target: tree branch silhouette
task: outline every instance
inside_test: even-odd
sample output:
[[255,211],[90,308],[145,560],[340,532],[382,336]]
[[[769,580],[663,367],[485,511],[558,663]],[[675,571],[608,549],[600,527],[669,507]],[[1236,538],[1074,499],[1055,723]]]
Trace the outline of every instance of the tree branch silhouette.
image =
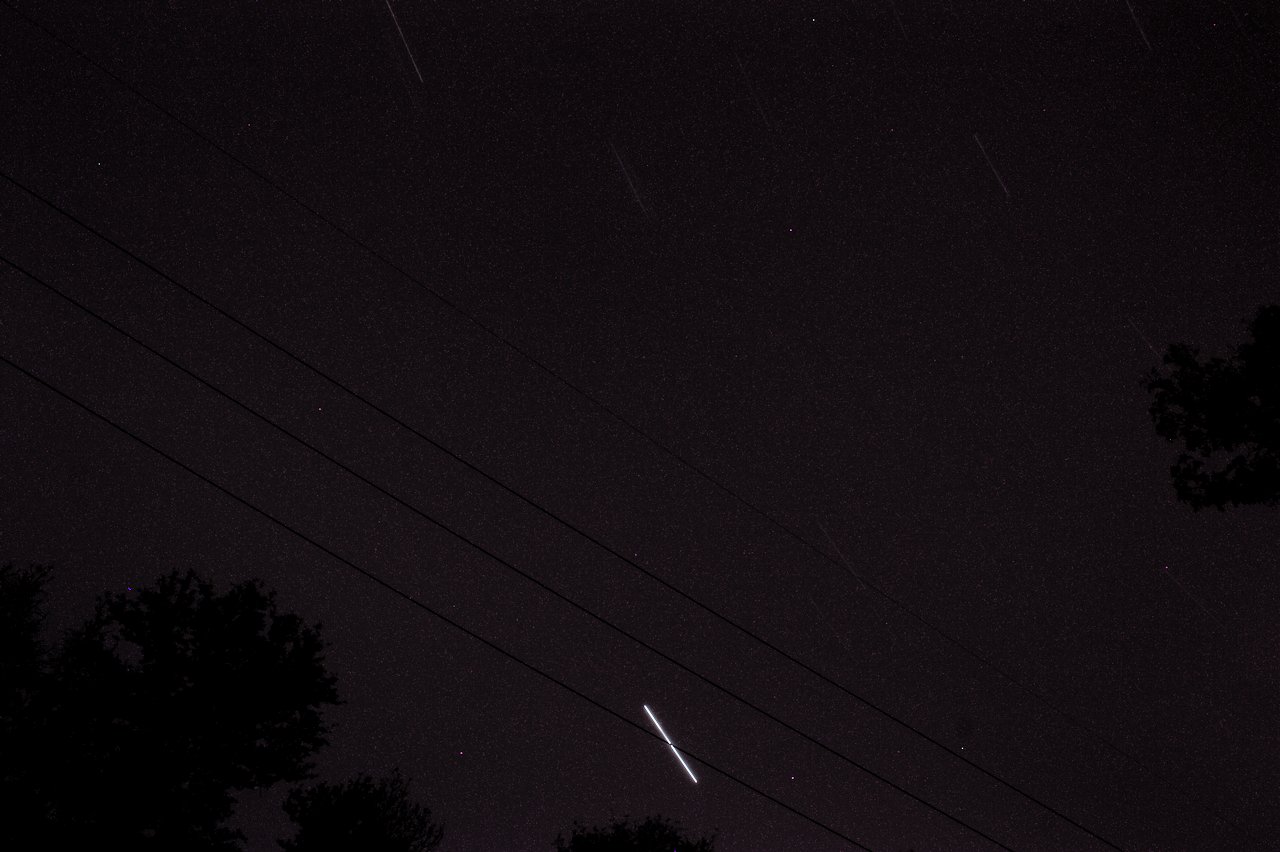
[[1163,368],[1152,369],[1141,383],[1155,398],[1149,410],[1158,434],[1172,442],[1182,442],[1184,449],[1170,471],[1177,497],[1197,511],[1210,506],[1223,511],[1229,505],[1275,505],[1280,502],[1280,305],[1263,306],[1249,325],[1250,340],[1240,345],[1231,357],[1202,357],[1197,347],[1186,344],[1170,344],[1163,358]]

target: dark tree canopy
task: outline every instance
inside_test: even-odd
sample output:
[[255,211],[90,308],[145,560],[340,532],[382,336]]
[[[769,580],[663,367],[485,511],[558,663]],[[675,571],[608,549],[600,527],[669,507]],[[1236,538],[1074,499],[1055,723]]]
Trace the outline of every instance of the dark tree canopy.
[[46,662],[40,680],[12,725],[15,735],[31,745],[4,768],[5,794],[19,792],[29,804],[6,828],[19,837],[39,840],[39,848],[239,849],[241,836],[223,825],[233,811],[233,790],[310,777],[309,757],[325,742],[321,706],[338,702],[333,678],[324,670],[320,635],[294,615],[278,613],[273,595],[251,581],[220,594],[193,573],[174,573],[131,595],[108,594],[99,600],[94,616],[67,636]]
[[324,783],[292,790],[284,801],[284,809],[298,827],[294,839],[278,841],[286,852],[427,852],[438,847],[443,835],[443,828],[433,823],[429,809],[412,801],[409,795],[409,782],[396,770],[389,777],[376,780],[364,774],[337,785]]
[[38,682],[44,657],[44,649],[40,640],[40,633],[44,620],[44,587],[50,572],[49,567],[35,566],[20,569],[11,564],[0,565],[0,727],[10,725]]
[[580,824],[575,825],[571,838],[566,842],[562,836],[557,838],[557,852],[713,852],[715,837],[694,840],[684,837],[678,824],[667,820],[659,815],[634,823],[626,818],[614,821],[607,827],[595,827],[588,829]]
[[8,815],[39,815],[42,808],[39,798],[34,794],[25,770],[38,756],[27,722],[32,716],[32,701],[43,680],[45,651],[40,641],[40,632],[44,619],[44,586],[49,574],[49,568],[36,566],[21,569],[8,564],[0,567],[0,841],[18,835],[17,827]]
[[1185,448],[1170,471],[1178,498],[1195,509],[1251,504],[1274,505],[1280,502],[1280,305],[1263,306],[1249,325],[1249,339],[1230,358],[1202,357],[1196,347],[1185,344],[1172,344],[1163,358],[1164,370],[1151,370],[1143,384],[1155,396],[1150,411],[1158,434],[1172,441],[1181,441]]

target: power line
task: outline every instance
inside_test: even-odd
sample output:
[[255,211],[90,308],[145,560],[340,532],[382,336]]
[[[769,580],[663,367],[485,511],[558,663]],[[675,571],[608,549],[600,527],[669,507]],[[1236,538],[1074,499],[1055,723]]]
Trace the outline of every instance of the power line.
[[[0,360],[24,375],[209,485],[344,565],[447,624],[639,731],[661,743],[666,743],[661,737],[634,721],[448,617],[383,579],[342,556],[209,477],[203,474],[40,377],[0,353]],[[710,769],[818,827],[866,852],[874,851],[833,827],[755,787],[737,776],[709,762],[697,754],[682,746],[680,750]]]
[[[664,652],[533,576],[497,554],[373,481],[200,376],[42,279],[0,254],[0,260],[61,298],[246,412],[443,531],[497,563],[612,630],[802,738],[925,806],[1009,852],[1014,852],[1011,848],[973,826],[879,774],[840,751],[803,731]],[[1121,849],[1078,825],[1083,830],[1115,849]]]
[[[208,300],[108,236],[0,170],[1,177],[107,243],[174,286],[194,298],[401,427],[601,549],[834,688],[1062,820],[1115,850],[1122,848],[1014,783],[1005,779],[813,667],[666,580],[490,474],[368,400],[296,354]],[[10,260],[0,257],[9,265],[181,371],[390,498],[551,593],[660,656],[836,756],[888,783],[913,798],[918,798],[832,748],[682,664],[568,598],[446,526],[259,413]]]
[[[414,285],[506,347],[580,396],[667,456],[756,514],[831,565],[842,568],[876,594],[932,632],[1031,697],[1141,770],[1152,775],[1158,774],[1144,762],[1089,724],[1055,703],[1043,693],[1020,680],[864,576],[857,573],[846,563],[837,560],[784,522],[738,493],[645,431],[543,362],[413,275],[304,201],[264,173],[230,151],[43,24],[12,5],[8,0],[0,0],[1,4],[55,42],[76,55],[141,100],[216,150]],[[1160,781],[1206,809],[1220,821],[1262,843],[1242,826],[1161,773]],[[986,771],[947,747],[936,745],[982,772]],[[679,594],[684,594],[655,575],[650,575]],[[844,691],[848,691],[817,672],[813,673]]]
[[[412,284],[507,348],[581,397],[667,456],[732,499],[748,509],[831,565],[853,572],[787,524],[733,490],[699,466],[690,461],[572,381],[388,258],[268,176],[138,89],[111,70],[6,0],[0,0],[1,4],[144,102],[216,150]],[[854,575],[872,591],[957,648],[1135,765],[1143,765],[1138,758],[1089,725],[1053,702],[1041,692],[1022,682],[986,657],[959,640],[891,594],[865,578]]]

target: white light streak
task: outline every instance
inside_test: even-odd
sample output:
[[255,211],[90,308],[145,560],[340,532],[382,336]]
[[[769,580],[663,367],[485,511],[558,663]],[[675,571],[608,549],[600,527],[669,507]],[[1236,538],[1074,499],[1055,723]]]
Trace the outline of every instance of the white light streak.
[[1144,333],[1141,331],[1132,318],[1126,316],[1126,319],[1141,339],[1146,346],[1156,358],[1161,358],[1160,354],[1151,343]]
[[750,78],[740,58],[735,51],[734,56],[751,97],[754,102],[767,129],[772,133],[772,127],[760,101],[756,95]]
[[665,732],[653,713],[647,705],[643,705],[644,709],[677,758],[695,784],[698,782],[696,777],[681,755]]
[[1148,51],[1152,51],[1151,45],[1140,22],[1132,4],[1129,0],[1126,0],[1126,4],[1131,15],[1133,21]]
[[425,82],[417,65],[397,18],[390,4],[389,0],[385,0],[387,8],[390,13],[396,28],[412,64],[416,74],[419,78],[420,82]]
[[895,0],[890,0],[890,5],[892,6],[892,10],[900,30],[907,41],[911,41],[908,35],[897,7]]
[[819,527],[838,556],[841,563],[848,573],[864,587],[867,587],[866,582],[855,572],[842,552],[822,523],[818,521]]
[[1170,570],[1169,566],[1165,565],[1163,568],[1164,575],[1174,582],[1187,598],[1191,600],[1208,617],[1225,629],[1229,629],[1224,621],[1220,618],[1206,606],[1198,596],[1192,594],[1178,579]]
[[641,200],[637,190],[626,167],[616,149],[610,141],[609,146],[623,173],[629,187],[637,204],[646,216],[650,216],[649,212]]
[[1008,189],[987,153],[976,133],[972,135],[983,155],[1007,198],[1010,197]]

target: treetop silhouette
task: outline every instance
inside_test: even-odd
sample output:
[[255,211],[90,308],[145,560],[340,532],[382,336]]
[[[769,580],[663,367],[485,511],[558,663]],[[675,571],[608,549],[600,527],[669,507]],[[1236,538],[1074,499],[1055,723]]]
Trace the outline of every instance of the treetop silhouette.
[[432,822],[430,809],[413,801],[409,794],[410,782],[396,769],[389,777],[377,780],[363,773],[341,784],[322,783],[306,788],[296,788],[289,793],[283,805],[285,811],[297,826],[297,833],[292,839],[278,841],[285,852],[352,852],[359,849],[368,852],[430,852],[439,846],[444,828]]
[[1150,412],[1158,434],[1171,441],[1181,441],[1185,447],[1171,470],[1176,496],[1196,510],[1212,506],[1222,510],[1229,505],[1275,505],[1280,502],[1280,304],[1261,307],[1249,326],[1250,339],[1238,347],[1236,353],[1228,358],[1202,357],[1196,347],[1186,344],[1170,344],[1163,358],[1163,369],[1151,369],[1142,385],[1155,396]]
[[[168,574],[149,587],[101,596],[91,617],[49,649],[40,642],[48,567],[0,565],[0,803],[0,847],[17,850],[101,848],[170,852],[240,852],[245,836],[227,826],[238,790],[312,778],[311,756],[326,742],[322,708],[338,703],[334,679],[325,669],[319,628],[277,609],[275,596],[256,581],[241,583],[220,594],[194,572]],[[292,788],[282,806],[296,826],[295,837],[278,841],[284,852],[433,852],[441,843],[444,829],[409,794],[410,782],[397,770],[381,780],[362,774],[340,783],[319,783]],[[557,852],[713,852],[715,838],[685,838],[677,824],[656,815],[634,823],[627,818],[589,829],[577,823],[569,840],[556,837]]]
[[654,816],[634,823],[627,818],[612,821],[609,826],[587,828],[580,823],[575,825],[571,838],[566,842],[562,835],[556,838],[557,852],[714,852],[715,836],[693,840],[684,836],[679,825],[660,816]]
[[[221,595],[194,573],[171,574],[132,595],[108,594],[99,599],[93,616],[68,634],[33,676],[33,688],[18,696],[6,685],[6,703],[17,708],[5,721],[5,745],[13,746],[0,773],[1,795],[14,795],[25,804],[4,829],[43,848],[239,849],[242,836],[224,825],[234,809],[233,790],[307,779],[311,774],[310,756],[326,742],[322,706],[338,703],[333,677],[325,671],[319,629],[306,626],[297,616],[278,612],[274,596],[254,582],[240,583]],[[40,595],[30,591],[45,575],[3,573],[4,607],[19,610],[26,638],[37,643]]]

